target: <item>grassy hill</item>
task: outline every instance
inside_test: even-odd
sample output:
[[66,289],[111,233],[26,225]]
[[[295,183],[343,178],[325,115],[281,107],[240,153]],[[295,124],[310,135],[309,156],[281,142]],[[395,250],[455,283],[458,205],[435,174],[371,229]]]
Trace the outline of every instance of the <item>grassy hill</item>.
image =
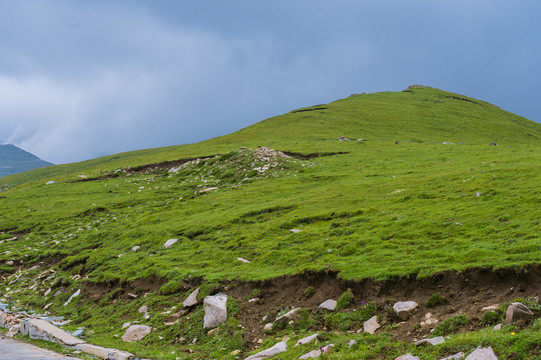
[[[5,280],[0,286],[0,294],[18,298],[21,305],[42,306],[51,302],[53,311],[73,317],[75,323],[95,328],[94,342],[124,347],[154,357],[165,344],[156,335],[141,344],[127,345],[114,337],[119,323],[136,316],[138,306],[149,303],[162,310],[178,304],[197,284],[203,287],[202,295],[222,290],[228,281],[255,282],[284,276],[331,271],[347,282],[371,278],[379,282],[399,277],[426,278],[443,271],[466,271],[471,268],[506,269],[539,263],[541,244],[538,237],[541,199],[539,163],[541,147],[541,125],[478,100],[432,88],[411,87],[404,91],[354,95],[331,103],[299,109],[260,122],[231,134],[195,144],[130,152],[72,164],[49,167],[0,179],[0,251],[0,270]],[[84,289],[80,308],[62,306],[70,294],[42,296],[47,289]],[[202,332],[201,356],[221,357],[212,351],[216,342]],[[219,345],[231,350],[244,344],[240,333]],[[175,339],[195,333],[188,320],[182,330],[175,328]],[[171,331],[158,316],[151,320],[162,335]],[[55,270],[54,275],[34,280],[47,269]],[[186,349],[186,343],[166,343],[174,349]],[[170,249],[162,248],[167,239],[178,239]],[[130,291],[139,291],[137,300],[127,297]],[[158,358],[175,358],[180,355],[162,354]],[[147,289],[151,293],[144,299],[140,297]],[[98,328],[102,321],[110,328]]]
[[0,177],[14,174],[42,167],[53,165],[42,160],[32,154],[21,149],[13,145],[0,145]]

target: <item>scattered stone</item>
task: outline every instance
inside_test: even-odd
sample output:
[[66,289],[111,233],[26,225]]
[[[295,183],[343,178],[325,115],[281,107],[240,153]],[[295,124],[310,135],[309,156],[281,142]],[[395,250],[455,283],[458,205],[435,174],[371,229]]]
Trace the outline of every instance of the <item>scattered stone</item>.
[[45,184],[48,185],[54,184],[57,182],[50,180],[52,181],[49,181]]
[[379,324],[377,320],[377,316],[374,316],[368,320],[364,322],[363,327],[364,332],[367,332],[373,335],[376,331],[376,330],[380,328],[381,325]]
[[240,354],[241,352],[241,350],[235,350],[231,352],[230,355],[235,356]]
[[395,313],[399,318],[403,320],[407,320],[412,312],[417,308],[418,304],[414,301],[408,301],[404,302],[398,302],[394,304],[393,309]]
[[140,248],[140,246],[133,246],[131,250],[133,251],[131,252],[137,252]]
[[293,233],[298,233],[302,231],[303,230],[297,229],[291,229],[290,232]]
[[494,142],[492,142],[491,141],[490,146],[498,146],[498,144]]
[[17,324],[10,327],[8,333],[7,331],[6,336],[12,338],[19,333],[20,329],[20,325],[18,324]]
[[131,324],[131,322],[127,322],[123,324],[122,329],[124,329],[130,326]]
[[338,139],[338,141],[350,141],[350,139],[344,136],[340,136]]
[[492,305],[484,307],[480,310],[483,312],[490,311],[494,311],[500,306],[497,304],[493,305]]
[[350,346],[350,347],[356,344],[356,340],[353,339],[348,342],[348,346]]
[[255,354],[246,358],[245,360],[257,360],[269,358],[277,354],[287,351],[287,344],[284,342],[279,342],[270,348]]
[[464,358],[465,356],[464,352],[460,352],[458,353],[442,359],[440,360],[460,360]]
[[501,323],[496,325],[495,325],[493,329],[494,331],[498,331],[502,329],[503,325]]
[[334,344],[331,344],[327,345],[321,348],[322,353],[324,354],[329,353],[332,348],[333,346],[334,348]]
[[197,304],[198,304],[197,295],[199,294],[200,288],[198,288],[192,292],[184,301],[183,303],[183,307],[191,307]]
[[491,347],[487,347],[489,348],[478,348],[468,355],[465,360],[498,360],[498,358],[493,351]]
[[54,304],[52,303],[48,303],[50,304],[45,305],[43,309],[46,310],[51,306]]
[[415,342],[415,346],[418,346],[422,344],[427,343],[433,346],[435,346],[441,344],[445,342],[445,339],[441,336],[437,336],[439,337],[423,339]]
[[274,321],[276,322],[287,321],[292,320],[296,317],[301,308],[296,308],[279,317]]
[[321,356],[322,352],[321,350],[313,350],[299,357],[299,359],[303,359],[316,358],[320,356]]
[[248,260],[241,257],[237,257],[237,260],[242,262],[245,263],[250,263],[252,262]]
[[358,142],[363,142],[367,140],[364,139],[357,139]]
[[318,309],[333,311],[335,310],[337,305],[337,301],[333,300],[334,299],[330,299],[325,301],[319,305]]
[[408,354],[400,356],[396,358],[394,359],[396,360],[420,360],[420,358],[411,354]]
[[122,336],[122,340],[126,342],[138,342],[151,332],[151,328],[149,326],[143,325],[131,325],[126,331],[124,335]]
[[526,321],[533,317],[533,314],[529,308],[523,304],[518,302],[515,302],[508,306],[506,314],[505,323],[509,325],[519,320],[524,320]]
[[421,327],[425,327],[428,326],[433,325],[439,322],[439,320],[434,317],[433,316],[431,313],[427,313],[426,315],[425,313],[425,320],[420,323]]
[[167,249],[172,247],[172,245],[173,245],[179,240],[177,239],[170,239],[168,240],[164,243],[163,248]]
[[268,331],[272,330],[273,326],[273,324],[271,323],[267,323],[264,327],[263,329]]
[[148,314],[148,306],[146,305],[142,305],[144,306],[141,306],[138,310],[139,313],[144,314]]
[[74,298],[80,295],[80,289],[78,289],[64,304],[64,306],[67,306],[72,300]]
[[73,336],[78,337],[84,336],[84,331],[83,329],[79,329],[77,330],[72,333]]
[[295,344],[295,346],[304,345],[312,342],[316,340],[319,333],[317,333],[312,335],[311,335],[300,340]]
[[204,302],[204,309],[205,313],[204,318],[204,328],[211,328],[215,327],[219,325],[227,320],[227,312],[226,305],[228,297],[224,294],[217,294],[217,295],[205,297]]

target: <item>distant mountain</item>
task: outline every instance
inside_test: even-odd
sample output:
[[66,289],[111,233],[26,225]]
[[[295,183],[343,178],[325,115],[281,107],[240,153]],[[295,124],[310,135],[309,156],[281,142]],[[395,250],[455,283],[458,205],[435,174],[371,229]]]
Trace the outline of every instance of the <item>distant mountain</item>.
[[51,165],[53,164],[42,160],[32,154],[13,145],[9,144],[7,145],[0,145],[0,177],[9,175]]

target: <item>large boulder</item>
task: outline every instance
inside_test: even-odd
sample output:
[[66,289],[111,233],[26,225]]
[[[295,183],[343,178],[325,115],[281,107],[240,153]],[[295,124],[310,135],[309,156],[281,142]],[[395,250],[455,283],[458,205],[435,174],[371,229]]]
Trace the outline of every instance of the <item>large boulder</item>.
[[272,347],[263,351],[257,353],[253,355],[246,358],[245,360],[257,360],[269,358],[277,354],[287,351],[287,344],[284,342],[279,342]]
[[228,297],[224,294],[217,294],[217,295],[205,297],[204,302],[204,309],[205,313],[204,318],[204,328],[212,328],[216,327],[227,320],[227,310],[226,306]]
[[126,331],[124,335],[122,336],[122,340],[126,342],[138,342],[151,332],[151,328],[149,326],[143,325],[131,325]]
[[418,304],[414,301],[407,301],[403,302],[398,302],[393,305],[393,309],[396,315],[402,320],[408,320],[408,319],[410,315],[418,306]]
[[514,302],[508,306],[506,313],[505,324],[509,325],[519,320],[527,321],[532,318],[534,314],[531,311],[527,306],[518,302]]

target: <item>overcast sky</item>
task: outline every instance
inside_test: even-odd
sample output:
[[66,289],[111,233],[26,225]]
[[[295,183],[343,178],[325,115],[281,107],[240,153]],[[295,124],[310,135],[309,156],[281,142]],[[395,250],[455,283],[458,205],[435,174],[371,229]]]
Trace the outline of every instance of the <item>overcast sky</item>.
[[74,162],[124,151],[194,142],[229,133],[264,119],[300,107],[329,102],[359,92],[400,91],[412,84],[424,84],[486,100],[514,113],[541,122],[541,103],[539,99],[541,52],[540,2],[523,0],[395,0],[213,0],[86,0],[0,0],[0,143],[12,143],[52,163]]

